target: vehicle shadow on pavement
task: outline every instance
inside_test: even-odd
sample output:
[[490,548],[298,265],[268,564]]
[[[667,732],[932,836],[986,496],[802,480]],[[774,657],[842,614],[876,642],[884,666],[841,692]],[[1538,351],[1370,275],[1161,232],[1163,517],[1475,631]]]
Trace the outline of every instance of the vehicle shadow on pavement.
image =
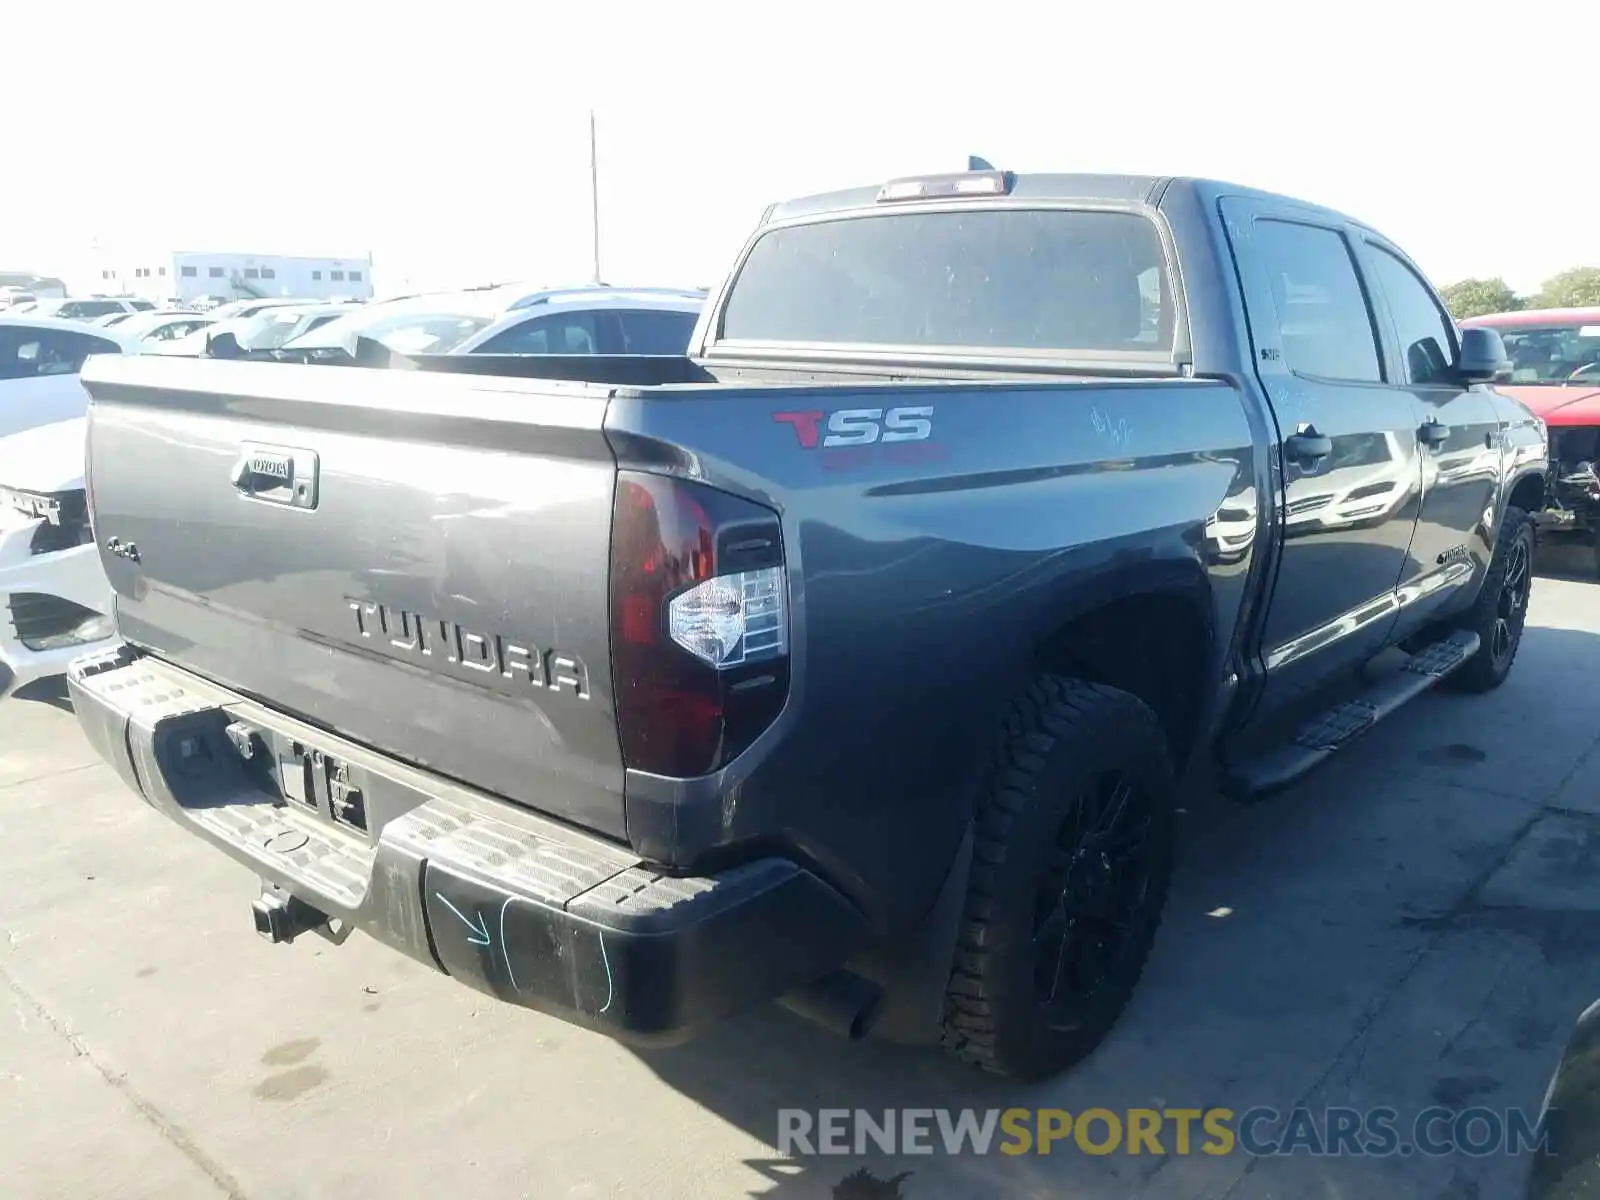
[[1597,578],[1597,557],[1593,547],[1582,541],[1567,538],[1540,540],[1535,557],[1535,572],[1538,576],[1587,583],[1595,582]]
[[72,707],[64,675],[36,680],[18,689],[10,699],[43,703],[67,712],[72,712]]
[[636,1053],[660,1079],[773,1151],[745,1162],[770,1183],[758,1196],[921,1199],[996,1196],[1155,1197],[1335,1195],[1421,1196],[1451,1200],[1520,1194],[1527,1160],[1501,1152],[1432,1154],[1205,1154],[1199,1124],[1187,1154],[1165,1124],[1161,1154],[1088,1153],[1069,1136],[1044,1153],[1000,1154],[1008,1138],[998,1130],[987,1154],[945,1154],[937,1122],[926,1118],[934,1153],[887,1157],[844,1125],[848,1154],[786,1157],[778,1152],[780,1109],[865,1109],[881,1124],[884,1109],[1066,1109],[1233,1109],[1309,1107],[1319,1122],[1328,1106],[1396,1109],[1403,1141],[1429,1106],[1523,1110],[1531,1124],[1572,1022],[1600,990],[1600,636],[1575,628],[1581,606],[1600,605],[1600,587],[1567,583],[1527,629],[1517,668],[1504,686],[1488,696],[1428,695],[1391,717],[1345,754],[1274,802],[1239,809],[1197,779],[1187,788],[1184,855],[1155,953],[1130,1008],[1105,1045],[1069,1075],[1030,1087],[992,1078],[932,1051],[845,1042],[775,1007],[748,1014],[680,1048]]

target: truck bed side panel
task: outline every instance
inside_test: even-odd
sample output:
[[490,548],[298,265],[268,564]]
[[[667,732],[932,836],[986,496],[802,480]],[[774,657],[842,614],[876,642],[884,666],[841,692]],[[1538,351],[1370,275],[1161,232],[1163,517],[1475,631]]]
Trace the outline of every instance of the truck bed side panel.
[[[84,378],[93,399],[89,453],[96,527],[124,638],[186,668],[358,742],[615,837],[623,835],[622,772],[612,710],[607,623],[607,577],[614,464],[602,432],[605,392],[571,385],[285,365],[129,358],[96,365]],[[295,504],[271,474],[286,463],[310,491]],[[265,474],[235,482],[252,453]]]
[[[1194,381],[1031,383],[700,388],[617,396],[606,423],[621,465],[678,460],[709,481],[780,510],[791,581],[793,680],[789,705],[773,730],[722,778],[683,785],[630,773],[627,798],[630,840],[644,853],[678,860],[740,838],[777,836],[800,849],[886,928],[904,928],[933,899],[961,836],[1000,714],[1035,670],[1040,644],[1074,616],[1150,587],[1186,597],[1209,636],[1203,696],[1212,697],[1251,576],[1258,506],[1254,441],[1241,394],[1226,385]],[[883,427],[894,409],[923,410],[928,437],[828,448],[829,412],[855,410],[840,427]]]

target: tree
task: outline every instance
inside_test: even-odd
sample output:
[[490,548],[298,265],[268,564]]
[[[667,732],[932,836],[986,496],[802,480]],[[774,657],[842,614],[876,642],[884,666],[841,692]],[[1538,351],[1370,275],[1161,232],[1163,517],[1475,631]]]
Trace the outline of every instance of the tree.
[[1517,310],[1523,306],[1511,287],[1500,276],[1490,279],[1471,278],[1441,287],[1441,296],[1454,319],[1463,320],[1472,317]]
[[1545,281],[1536,299],[1536,306],[1540,308],[1552,308],[1600,306],[1600,268],[1588,267],[1575,267],[1562,272]]

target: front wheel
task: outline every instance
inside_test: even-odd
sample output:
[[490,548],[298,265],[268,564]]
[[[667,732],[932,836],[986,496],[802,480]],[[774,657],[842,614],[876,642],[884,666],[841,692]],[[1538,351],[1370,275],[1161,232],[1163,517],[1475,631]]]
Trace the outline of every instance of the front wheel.
[[1481,647],[1467,663],[1444,679],[1443,685],[1457,691],[1480,693],[1495,689],[1507,678],[1521,643],[1532,584],[1535,537],[1533,517],[1522,509],[1508,506],[1504,513],[1495,552],[1474,607],[1460,620],[1457,627],[1478,634]]
[[1134,696],[1107,686],[1044,675],[1019,699],[1006,723],[1005,740],[979,808],[969,890],[945,1005],[944,1040],[958,1056],[997,1073],[1029,1081],[1056,1074],[1090,1054],[1118,1020],[1146,963],[1164,905],[1172,867],[1176,788],[1163,732],[1152,711]]

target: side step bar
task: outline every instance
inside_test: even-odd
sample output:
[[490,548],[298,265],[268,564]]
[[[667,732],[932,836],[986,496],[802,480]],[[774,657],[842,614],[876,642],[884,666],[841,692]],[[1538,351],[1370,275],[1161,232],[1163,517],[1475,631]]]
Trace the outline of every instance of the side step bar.
[[1406,663],[1356,697],[1342,702],[1301,726],[1289,740],[1258,756],[1230,764],[1223,774],[1222,789],[1230,798],[1242,802],[1260,801],[1290,786],[1364,734],[1385,717],[1466,663],[1479,650],[1480,640],[1476,634],[1459,631],[1412,654]]

